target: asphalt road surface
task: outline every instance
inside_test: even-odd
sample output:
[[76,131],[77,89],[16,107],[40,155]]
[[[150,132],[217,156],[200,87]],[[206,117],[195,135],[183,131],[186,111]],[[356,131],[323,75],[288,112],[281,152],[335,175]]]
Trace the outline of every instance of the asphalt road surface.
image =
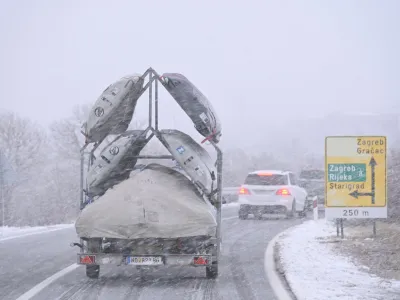
[[[99,280],[94,280],[86,277],[84,267],[81,266],[52,282],[35,295],[24,299],[41,300],[65,300],[69,299],[96,300],[133,299],[142,300],[171,299],[206,300],[217,299],[236,300],[254,300],[258,299],[273,300],[275,297],[267,280],[264,269],[264,255],[268,242],[278,233],[289,227],[302,222],[301,218],[291,220],[267,217],[262,220],[237,220],[237,207],[228,207],[223,210],[223,243],[219,277],[215,280],[205,279],[205,268],[183,267],[163,267],[158,269],[138,270],[132,267],[102,266]],[[78,248],[70,248],[69,243],[73,241],[78,241],[74,229],[65,229],[59,231],[41,234],[0,242],[0,300],[14,300],[44,281],[56,273],[75,263]]]

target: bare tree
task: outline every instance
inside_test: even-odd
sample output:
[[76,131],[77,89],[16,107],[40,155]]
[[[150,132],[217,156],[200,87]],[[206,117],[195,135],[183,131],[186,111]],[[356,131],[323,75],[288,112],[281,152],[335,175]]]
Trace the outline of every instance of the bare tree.
[[37,165],[45,160],[43,153],[47,144],[46,134],[45,133],[40,126],[27,119],[19,117],[14,113],[8,113],[0,115],[0,142],[3,152],[6,157],[12,164],[18,174],[23,175],[32,170]]
[[46,154],[47,146],[47,141],[45,132],[41,127],[28,119],[19,117],[14,113],[6,113],[0,115],[0,149],[6,161],[12,168],[15,174],[14,179],[10,184],[3,186],[4,208],[7,224],[14,223],[19,216],[16,209],[20,210],[25,206],[27,206],[29,201],[19,202],[13,195],[16,189],[25,185],[33,178],[40,174],[41,164],[45,163],[47,158]]
[[84,137],[80,132],[82,124],[86,121],[90,111],[90,104],[82,105],[74,107],[72,116],[66,119],[61,120],[53,122],[50,127],[50,131],[52,139],[52,145],[55,151],[61,158],[66,159],[79,160],[79,154],[80,149],[83,145],[84,141]]
[[[63,159],[79,160],[81,147],[84,145],[84,137],[81,133],[82,125],[88,118],[91,108],[91,104],[85,104],[83,105],[75,106],[71,117],[61,120],[53,122],[50,127],[53,147],[56,153]],[[140,119],[133,119],[129,127],[130,130],[135,129],[145,129],[148,124]],[[109,137],[100,145],[99,150],[112,140],[112,137]]]

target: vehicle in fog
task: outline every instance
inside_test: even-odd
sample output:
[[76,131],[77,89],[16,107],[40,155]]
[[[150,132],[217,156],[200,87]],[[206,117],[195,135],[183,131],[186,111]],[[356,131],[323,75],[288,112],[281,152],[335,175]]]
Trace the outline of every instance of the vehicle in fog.
[[289,171],[269,170],[262,170],[249,173],[239,191],[239,197],[238,201],[240,205],[239,214],[239,219],[247,219],[249,214],[253,214],[256,219],[261,219],[263,214],[270,213],[277,213],[284,214],[288,217],[293,217],[296,215],[303,216],[306,211],[306,202],[307,194],[306,190],[299,186],[294,173]]
[[307,198],[307,205],[310,211],[312,207],[313,198],[317,195],[317,201],[319,209],[324,209],[325,193],[325,173],[323,169],[309,168],[311,169],[304,169],[300,172],[299,179],[299,185],[306,190],[308,195]]

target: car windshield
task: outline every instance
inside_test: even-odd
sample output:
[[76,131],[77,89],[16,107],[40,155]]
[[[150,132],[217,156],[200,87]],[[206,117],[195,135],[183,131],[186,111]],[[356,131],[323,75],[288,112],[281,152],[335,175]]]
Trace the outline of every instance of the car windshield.
[[245,184],[250,185],[266,185],[264,186],[272,185],[270,186],[279,185],[286,185],[288,184],[288,180],[286,175],[275,174],[267,175],[249,174],[245,180]]
[[303,170],[300,174],[300,179],[311,180],[324,180],[324,178],[325,174],[323,170]]

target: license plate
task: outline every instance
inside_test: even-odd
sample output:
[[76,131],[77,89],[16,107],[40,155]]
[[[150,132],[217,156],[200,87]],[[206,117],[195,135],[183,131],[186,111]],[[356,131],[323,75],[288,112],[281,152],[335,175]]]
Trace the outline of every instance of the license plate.
[[265,190],[254,190],[255,194],[260,195],[270,195],[275,191]]
[[132,257],[127,257],[127,264],[134,265],[162,265],[163,263],[162,257],[154,257],[146,256],[142,257],[134,256],[130,256]]

